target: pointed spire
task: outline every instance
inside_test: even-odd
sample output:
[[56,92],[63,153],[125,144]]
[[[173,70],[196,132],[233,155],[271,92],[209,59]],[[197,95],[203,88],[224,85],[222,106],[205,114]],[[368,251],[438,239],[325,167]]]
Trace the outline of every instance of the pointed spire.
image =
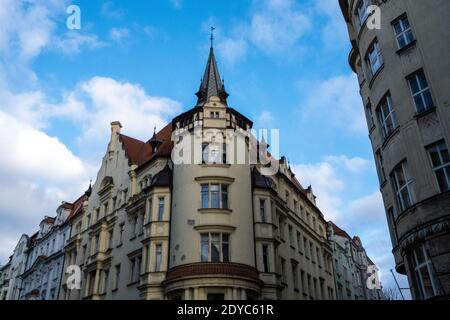
[[228,94],[225,90],[225,87],[221,77],[219,71],[214,53],[213,44],[213,33],[214,29],[212,26],[211,39],[211,45],[210,52],[204,75],[199,90],[196,94],[198,98],[197,106],[203,106],[208,100],[211,96],[215,96],[219,97],[222,103],[227,104],[227,100]]

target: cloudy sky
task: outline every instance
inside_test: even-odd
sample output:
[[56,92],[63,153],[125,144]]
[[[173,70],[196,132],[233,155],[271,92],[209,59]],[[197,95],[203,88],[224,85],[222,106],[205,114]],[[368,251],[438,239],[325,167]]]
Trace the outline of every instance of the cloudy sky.
[[[198,0],[120,1],[87,0],[73,1],[55,0],[0,0],[0,148],[0,263],[5,263],[21,234],[35,232],[42,217],[55,214],[55,210],[62,200],[73,201],[88,187],[90,177],[94,178],[107,144],[111,120],[121,120],[126,134],[142,139],[149,139],[154,125],[161,127],[175,115],[192,107],[206,61],[209,47],[209,29],[212,24],[217,28],[215,46],[220,68],[230,95],[229,104],[253,120],[257,128],[280,128],[281,153],[286,155],[304,186],[311,184],[318,197],[318,204],[328,219],[332,219],[352,235],[359,235],[373,260],[381,267],[382,282],[390,288],[394,283],[389,271],[394,265],[386,222],[357,83],[347,63],[349,44],[344,23],[336,0],[262,0],[214,1]],[[68,30],[66,9],[71,3],[81,7],[81,30]],[[405,279],[400,277],[401,285],[407,286]]]

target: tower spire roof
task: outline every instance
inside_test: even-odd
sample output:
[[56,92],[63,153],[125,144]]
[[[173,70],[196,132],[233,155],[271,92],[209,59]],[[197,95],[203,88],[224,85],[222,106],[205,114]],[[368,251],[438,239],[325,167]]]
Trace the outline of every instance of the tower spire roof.
[[[198,96],[197,106],[203,106],[208,100],[211,96],[215,96],[219,97],[222,103],[227,104],[227,100],[228,94],[225,90],[224,84],[219,72],[214,52],[213,43],[213,33],[211,33],[211,46],[209,56],[203,78],[201,83],[200,88],[196,95]],[[214,28],[211,28],[212,32],[214,31]]]

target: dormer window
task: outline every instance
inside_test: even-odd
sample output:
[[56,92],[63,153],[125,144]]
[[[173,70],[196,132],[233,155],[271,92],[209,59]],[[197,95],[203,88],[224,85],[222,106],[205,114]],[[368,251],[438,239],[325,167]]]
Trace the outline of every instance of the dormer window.
[[219,119],[220,117],[220,113],[218,112],[211,112],[210,114],[210,118],[215,119]]

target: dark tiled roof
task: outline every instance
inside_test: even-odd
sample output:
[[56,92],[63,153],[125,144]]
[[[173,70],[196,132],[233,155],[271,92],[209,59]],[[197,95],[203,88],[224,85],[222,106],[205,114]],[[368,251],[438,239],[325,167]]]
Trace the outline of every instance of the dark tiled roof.
[[156,152],[154,153],[150,144],[122,134],[120,134],[120,139],[123,144],[124,149],[127,157],[130,163],[134,165],[140,166],[145,164],[155,157],[159,156],[162,157],[170,157],[173,148],[172,135],[172,124],[169,124],[156,134],[156,139],[162,142],[161,143],[156,150]]
[[352,239],[351,238],[346,231],[338,227],[337,225],[332,222],[331,222],[333,229],[335,235],[337,235],[348,238],[348,239]]

